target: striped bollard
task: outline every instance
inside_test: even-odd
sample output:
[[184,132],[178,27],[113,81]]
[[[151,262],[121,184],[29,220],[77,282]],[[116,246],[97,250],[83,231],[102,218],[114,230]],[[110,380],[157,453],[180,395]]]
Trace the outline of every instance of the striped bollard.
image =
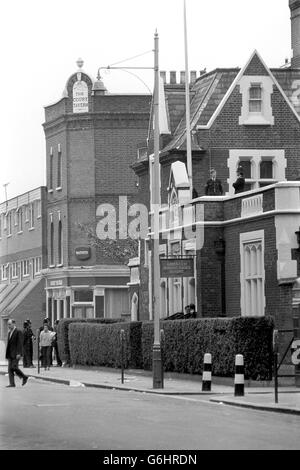
[[234,396],[244,396],[244,360],[243,355],[239,354],[235,356],[235,367],[234,388]]
[[202,391],[211,391],[211,379],[212,361],[212,357],[210,353],[206,353],[204,356],[203,372],[202,377]]

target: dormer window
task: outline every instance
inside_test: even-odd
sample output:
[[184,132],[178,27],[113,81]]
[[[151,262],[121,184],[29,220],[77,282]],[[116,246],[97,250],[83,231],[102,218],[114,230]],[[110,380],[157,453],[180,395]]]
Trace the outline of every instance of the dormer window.
[[271,98],[273,91],[273,82],[270,76],[244,76],[239,80],[240,92],[242,95],[242,103],[241,114],[239,117],[239,125],[274,125],[274,117],[272,113]]

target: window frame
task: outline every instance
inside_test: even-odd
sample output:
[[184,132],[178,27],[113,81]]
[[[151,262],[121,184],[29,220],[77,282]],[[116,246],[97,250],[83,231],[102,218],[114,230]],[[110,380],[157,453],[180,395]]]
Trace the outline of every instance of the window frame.
[[18,228],[18,232],[16,233],[22,233],[23,231],[23,208],[24,207],[20,206],[17,211],[18,213],[18,222],[17,226]]
[[[266,299],[265,298],[265,273],[264,250],[265,239],[264,230],[257,230],[259,231],[245,232],[240,234],[240,261],[241,265],[240,276],[240,291],[241,289],[240,301],[241,315],[242,317],[265,316]],[[258,268],[256,274],[253,273],[249,274],[245,258],[245,248],[249,245],[261,245],[261,265],[259,271]],[[250,282],[250,293],[251,299],[250,304],[250,308],[252,308],[252,302],[255,291],[255,289],[251,287],[254,286],[256,281],[256,304],[258,305],[261,300],[261,310],[254,313],[252,309],[249,315],[249,303],[247,297],[249,297],[249,291],[248,286]],[[253,269],[251,265],[253,261],[251,257],[251,249],[250,252],[250,270]],[[260,292],[261,298],[258,298]],[[258,285],[260,285],[260,289],[258,289]]]
[[11,267],[11,273],[12,279],[18,279],[19,275],[18,277],[18,262],[12,262]]
[[41,273],[42,265],[42,258],[40,255],[39,257],[35,257],[34,260],[34,275],[37,275]]
[[29,205],[29,221],[30,227],[29,225],[29,230],[33,230],[35,227],[34,223],[35,209],[35,204],[33,200]]
[[[249,95],[248,100],[248,105],[249,113],[251,113],[251,115],[256,114],[257,114],[261,115],[263,111],[263,95],[262,84],[259,82],[255,82],[251,83],[248,91]],[[260,94],[259,98],[251,97],[251,90],[255,90],[253,89],[258,89],[260,90]],[[251,104],[255,104],[253,103],[260,103],[260,108],[257,112],[257,110],[253,111],[251,109]]]
[[[29,259],[25,259],[24,261],[23,259],[21,263],[22,267],[22,275],[23,279],[25,277],[29,277],[30,275],[30,261]],[[29,267],[28,268],[28,270],[25,270],[25,266]]]
[[62,189],[62,153],[60,148],[58,149],[57,160],[57,175],[56,173],[57,178],[56,191],[58,191]]
[[8,211],[5,217],[6,217],[6,227],[7,237],[10,237],[12,234],[12,212],[10,211]]
[[9,263],[7,263],[2,265],[1,266],[1,280],[4,281],[8,280],[9,278]]
[[[244,191],[245,192],[251,190],[260,189],[264,185],[271,185],[281,181],[286,181],[286,173],[287,162],[285,154],[285,150],[279,149],[229,149],[229,157],[227,161],[227,165],[229,169],[229,177],[227,181],[229,188],[229,194],[234,196],[234,188],[231,186],[236,179],[236,171],[241,162],[246,161],[251,161],[251,178],[245,178],[245,184],[251,184],[251,188]],[[273,173],[273,178],[260,178],[260,164],[264,161],[272,161]]]
[[[239,81],[240,92],[242,95],[242,102],[241,113],[239,117],[239,125],[262,125],[266,126],[274,125],[274,119],[271,98],[273,91],[274,82],[270,76],[253,76],[243,75]],[[254,86],[260,84],[261,92],[261,111],[250,111],[250,101],[255,101],[255,98],[250,100],[250,90],[254,88]]]

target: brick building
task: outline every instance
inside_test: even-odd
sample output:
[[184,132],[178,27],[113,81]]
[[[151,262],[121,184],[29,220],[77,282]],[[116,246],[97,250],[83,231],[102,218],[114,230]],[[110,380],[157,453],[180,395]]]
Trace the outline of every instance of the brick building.
[[[160,256],[173,258],[190,257],[194,264],[192,276],[161,278],[161,316],[165,317],[183,310],[185,305],[195,302],[198,316],[203,317],[247,315],[273,315],[278,327],[292,327],[292,307],[298,304],[298,248],[297,233],[300,225],[299,184],[296,180],[300,169],[300,103],[299,32],[298,23],[300,8],[299,1],[290,2],[292,17],[293,56],[291,64],[277,69],[269,69],[256,50],[242,69],[217,69],[199,76],[191,75],[191,113],[193,200],[189,196],[189,183],[186,167],[186,128],[184,98],[184,74],[181,74],[180,83],[176,83],[175,73],[171,71],[169,83],[164,78],[165,101],[171,134],[162,135],[160,145],[161,191],[161,233]],[[151,243],[146,240],[141,250],[141,257],[132,261],[131,295],[138,307],[138,319],[152,318],[151,283]],[[132,166],[139,177],[140,199],[150,208],[152,161],[150,144],[146,157],[137,160]],[[205,186],[213,167],[223,187],[223,196],[205,196]],[[244,193],[234,195],[234,184],[238,167],[242,167],[245,179]]]
[[[8,200],[0,205],[0,313],[1,317],[0,328],[0,344],[3,349],[7,333],[7,320],[11,317],[16,319],[18,327],[22,328],[24,322],[28,317],[32,323],[33,331],[40,326],[46,313],[45,290],[45,281],[42,275],[42,269],[47,267],[46,244],[46,227],[44,223],[46,219],[46,187],[40,187]],[[0,357],[4,354],[1,350]]]
[[95,81],[82,70],[83,61],[78,61],[78,71],[68,79],[62,98],[57,102],[45,108],[45,122],[47,182],[48,200],[47,210],[48,242],[48,268],[44,273],[46,281],[47,303],[47,315],[53,319],[65,317],[117,317],[129,315],[129,298],[128,294],[129,270],[128,266],[112,256],[106,249],[95,245],[95,232],[100,216],[110,209],[115,210],[118,218],[120,212],[127,211],[127,203],[134,202],[138,193],[137,178],[130,166],[133,162],[140,143],[147,141],[151,95],[109,94],[100,78]]

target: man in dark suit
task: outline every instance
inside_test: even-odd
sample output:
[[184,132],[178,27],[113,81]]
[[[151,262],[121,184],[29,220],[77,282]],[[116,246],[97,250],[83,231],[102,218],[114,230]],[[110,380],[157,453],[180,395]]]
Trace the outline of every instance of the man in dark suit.
[[18,364],[23,352],[23,343],[22,332],[16,328],[15,320],[9,318],[8,323],[8,327],[9,331],[8,336],[6,351],[6,358],[8,362],[9,385],[6,387],[15,387],[15,382],[14,377],[15,373],[22,381],[22,385],[26,384],[29,378],[19,369]]

